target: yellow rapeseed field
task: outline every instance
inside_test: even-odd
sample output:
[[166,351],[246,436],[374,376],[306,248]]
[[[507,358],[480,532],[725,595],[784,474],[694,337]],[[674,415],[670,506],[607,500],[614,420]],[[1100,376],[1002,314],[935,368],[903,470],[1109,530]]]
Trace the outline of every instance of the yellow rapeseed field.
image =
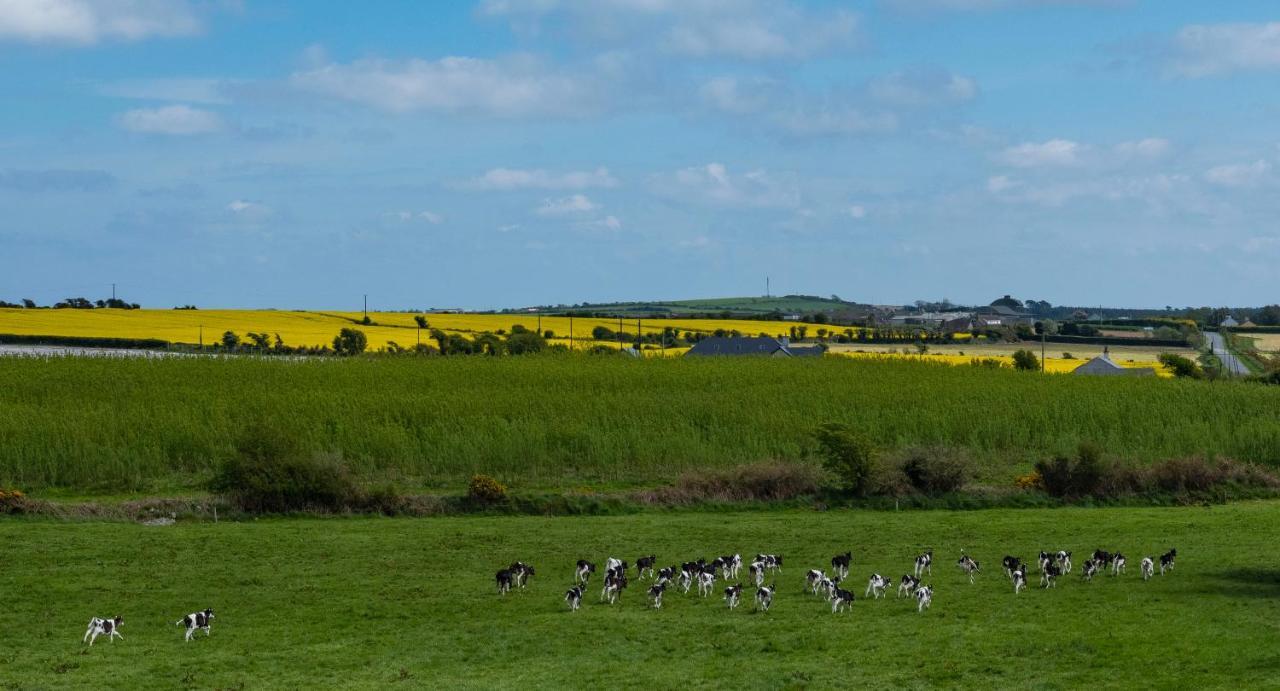
[[[1004,355],[912,354],[881,352],[861,352],[853,350],[830,351],[837,356],[876,359],[904,359],[961,366],[971,365],[975,360],[995,360],[1009,367],[1013,367],[1013,357]],[[1083,359],[1067,359],[1048,357],[1044,360],[1046,373],[1064,374],[1072,372],[1087,361]],[[1154,368],[1158,376],[1167,377],[1174,376],[1162,365],[1156,361],[1143,361],[1128,360],[1116,362],[1123,367],[1134,368]]]

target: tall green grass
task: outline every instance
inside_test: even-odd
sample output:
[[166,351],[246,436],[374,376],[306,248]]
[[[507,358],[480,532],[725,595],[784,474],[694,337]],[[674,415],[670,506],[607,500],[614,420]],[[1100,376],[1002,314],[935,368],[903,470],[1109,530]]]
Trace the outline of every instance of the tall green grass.
[[358,472],[424,487],[459,488],[472,473],[486,472],[522,488],[661,483],[686,470],[804,456],[814,427],[825,421],[843,422],[865,431],[882,450],[924,443],[967,448],[979,461],[979,477],[1006,479],[1046,455],[1073,451],[1080,441],[1093,441],[1109,455],[1139,460],[1211,454],[1280,465],[1280,388],[1255,385],[1123,378],[1088,378],[915,363],[847,360],[692,359],[654,360],[577,356],[512,358],[297,360],[237,358],[111,359],[0,359],[0,483],[28,489],[125,490],[197,485],[233,452],[237,440],[252,423],[271,424],[312,450],[340,452]]

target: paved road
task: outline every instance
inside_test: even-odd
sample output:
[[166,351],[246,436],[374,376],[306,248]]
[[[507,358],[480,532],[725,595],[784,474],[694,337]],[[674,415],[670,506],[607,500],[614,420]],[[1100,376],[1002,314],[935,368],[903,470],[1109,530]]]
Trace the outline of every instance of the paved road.
[[1227,350],[1223,337],[1218,332],[1204,332],[1207,338],[1213,353],[1216,356],[1223,362],[1224,367],[1228,373],[1238,376],[1245,376],[1251,373],[1238,358]]

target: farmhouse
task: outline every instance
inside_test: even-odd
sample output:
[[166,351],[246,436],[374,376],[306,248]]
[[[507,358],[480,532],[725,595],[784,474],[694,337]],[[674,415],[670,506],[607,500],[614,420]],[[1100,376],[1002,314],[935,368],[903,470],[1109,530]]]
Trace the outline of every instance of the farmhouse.
[[981,308],[974,314],[974,322],[976,326],[984,327],[1005,326],[1030,325],[1034,324],[1034,317],[1028,313],[1017,310],[1004,305],[994,305]]
[[901,326],[920,325],[938,328],[947,332],[964,331],[971,328],[973,314],[968,312],[922,312],[920,313],[906,313],[893,315],[888,321],[891,326]]
[[1126,368],[1114,362],[1109,356],[1109,347],[1104,347],[1104,353],[1100,356],[1094,358],[1074,370],[1072,374],[1099,376],[1155,376],[1155,370],[1151,368]]
[[788,338],[758,337],[710,337],[697,342],[686,354],[690,356],[716,356],[721,355],[738,356],[799,357],[820,356],[826,351],[822,345],[806,346],[792,346]]
[[1232,316],[1228,315],[1220,324],[1220,327],[1228,328],[1233,327],[1239,326],[1239,323]]

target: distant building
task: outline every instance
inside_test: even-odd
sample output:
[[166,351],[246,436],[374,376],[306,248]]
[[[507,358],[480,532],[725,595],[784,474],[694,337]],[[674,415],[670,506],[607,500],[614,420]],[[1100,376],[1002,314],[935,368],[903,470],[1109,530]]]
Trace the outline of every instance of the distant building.
[[1100,356],[1091,359],[1074,370],[1072,374],[1095,376],[1154,376],[1156,371],[1152,368],[1126,368],[1114,362],[1109,355],[1109,347],[1104,347],[1104,353]]
[[973,319],[973,314],[968,312],[924,312],[922,313],[912,313],[896,314],[889,318],[888,323],[892,326],[903,326],[918,325],[938,328],[946,332],[965,331],[972,327]]
[[759,337],[709,337],[697,342],[686,354],[693,356],[756,356],[779,357],[799,357],[820,356],[826,351],[823,345],[803,346],[792,346],[787,338]]
[[1255,323],[1248,319],[1246,321],[1240,324],[1240,327],[1245,328],[1253,328],[1257,326]]
[[1220,324],[1219,326],[1225,328],[1237,327],[1239,324],[1232,316],[1228,315]]
[[1033,325],[1035,321],[1033,315],[1004,305],[993,305],[976,310],[973,318],[975,326],[984,327],[1014,326],[1021,325]]

